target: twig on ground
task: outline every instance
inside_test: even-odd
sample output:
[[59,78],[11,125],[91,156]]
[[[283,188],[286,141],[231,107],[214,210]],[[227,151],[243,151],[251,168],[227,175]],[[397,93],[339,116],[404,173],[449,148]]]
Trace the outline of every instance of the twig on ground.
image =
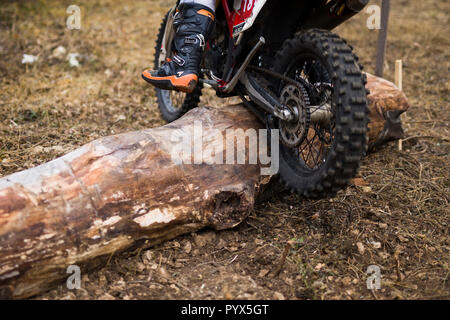
[[279,275],[285,263],[285,261],[291,247],[291,241],[288,241],[285,247],[279,262],[276,268],[272,274],[272,278],[274,278]]

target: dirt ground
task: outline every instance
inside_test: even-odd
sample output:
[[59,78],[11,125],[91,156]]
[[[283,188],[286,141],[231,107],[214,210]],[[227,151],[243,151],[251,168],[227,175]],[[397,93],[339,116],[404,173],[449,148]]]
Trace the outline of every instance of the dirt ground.
[[[103,268],[82,277],[82,289],[70,291],[62,285],[36,298],[41,299],[449,299],[450,248],[449,233],[449,138],[449,20],[450,4],[447,0],[393,1],[385,77],[392,81],[394,61],[402,58],[404,65],[404,89],[412,107],[403,118],[406,136],[401,153],[395,141],[381,147],[364,159],[359,176],[365,181],[340,192],[335,198],[312,201],[288,194],[280,194],[268,202],[259,205],[245,222],[233,229],[219,232],[205,230],[168,241],[149,250],[112,256]],[[136,0],[40,1],[2,1],[0,8],[0,177],[47,162],[99,137],[157,126],[164,123],[157,110],[153,90],[140,79],[140,71],[152,64],[156,33],[169,2]],[[336,30],[353,44],[368,72],[373,72],[377,32],[366,28],[367,14],[363,13]],[[65,27],[66,7],[77,3],[82,9],[82,30],[69,30]],[[366,286],[366,271],[369,265],[380,266],[382,277],[381,290],[371,291]],[[230,101],[216,99],[212,93],[205,90],[201,105],[223,105]],[[79,53],[80,68],[71,68],[65,58],[68,53]],[[30,66],[21,63],[23,54],[38,55],[38,61]],[[65,55],[58,55],[58,45],[68,50]],[[286,249],[288,254],[282,266],[279,260]]]

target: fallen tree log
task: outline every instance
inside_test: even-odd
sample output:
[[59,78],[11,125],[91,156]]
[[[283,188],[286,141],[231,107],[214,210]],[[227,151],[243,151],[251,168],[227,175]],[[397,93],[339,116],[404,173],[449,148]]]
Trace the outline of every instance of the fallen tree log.
[[[259,164],[220,165],[196,164],[195,153],[201,151],[214,157],[221,152],[226,152],[227,143],[217,144],[217,140],[201,144],[200,150],[196,150],[195,141],[202,138],[196,136],[193,124],[200,119],[203,127],[216,129],[220,132],[235,128],[245,130],[262,128],[261,123],[241,105],[218,109],[207,107],[193,109],[179,120],[162,127],[101,138],[49,163],[5,177],[0,180],[0,298],[24,298],[38,294],[67,278],[67,266],[77,264],[84,272],[104,263],[112,254],[134,247],[148,247],[165,240],[209,226],[218,230],[233,227],[243,221],[252,210],[256,198],[262,194],[270,180],[270,176],[261,176]],[[407,100],[393,85],[371,86],[378,79],[369,77],[371,115],[372,119],[371,144],[390,138],[392,124],[386,124],[389,118],[401,131],[401,123],[392,118],[398,114],[383,111],[407,110]],[[183,165],[174,161],[173,152],[179,145],[179,141],[173,139],[174,131],[178,137],[193,136],[195,154],[183,153]],[[389,93],[386,100],[383,92]]]

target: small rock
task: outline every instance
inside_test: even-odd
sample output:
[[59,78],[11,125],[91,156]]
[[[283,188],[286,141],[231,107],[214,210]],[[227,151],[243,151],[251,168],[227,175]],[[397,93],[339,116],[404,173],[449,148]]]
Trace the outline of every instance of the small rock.
[[27,54],[23,54],[22,64],[32,64],[36,62],[37,62],[38,58],[38,56],[31,55]]
[[295,296],[300,299],[310,299],[314,297],[314,291],[310,288],[304,289],[306,288],[300,288],[302,289],[297,289],[295,292]]
[[61,59],[66,53],[66,48],[60,45],[52,51],[52,53],[51,57],[58,59]]
[[265,242],[261,239],[255,239],[254,241],[257,246],[258,244],[258,246],[263,244]]
[[365,249],[364,245],[360,242],[357,242],[356,244],[359,254],[363,255],[365,253]]
[[373,248],[377,249],[381,248],[381,244],[382,243],[373,241],[369,243],[373,246]]
[[143,257],[146,263],[147,262],[151,262],[153,259],[153,252],[149,250],[148,250],[144,252]]
[[326,266],[326,265],[322,263],[318,263],[315,267],[314,270],[318,272],[319,271],[324,267]]
[[190,241],[187,241],[183,248],[183,251],[187,254],[189,254],[190,253],[192,249],[192,245]]
[[352,289],[347,289],[349,290],[346,290],[347,295],[351,296],[349,297],[353,296],[354,292]]
[[179,242],[178,241],[174,241],[173,243],[173,247],[176,248],[180,248],[181,246]]
[[197,246],[202,247],[206,245],[207,243],[215,241],[216,235],[214,232],[210,231],[200,234],[196,234],[194,237],[194,242],[195,242]]
[[123,114],[116,116],[115,121],[116,122],[122,121],[127,119],[128,118],[124,115]]
[[364,193],[368,193],[372,192],[372,188],[369,186],[364,186],[363,188],[362,186],[362,190]]
[[223,296],[225,300],[233,300],[234,298],[233,294],[232,294],[227,286],[225,286],[225,288],[223,290]]
[[274,294],[274,298],[277,300],[285,300],[285,298],[283,294],[279,292],[275,292]]
[[65,296],[60,299],[63,300],[75,300],[76,298],[75,294],[72,292],[68,292]]
[[259,273],[259,277],[265,277],[269,272],[270,271],[266,269],[262,269]]
[[342,283],[346,286],[351,284],[352,280],[351,278],[347,276],[348,277],[344,277],[342,280]]
[[104,73],[108,78],[113,76],[113,72],[109,69],[106,69]]
[[80,67],[80,61],[79,63],[78,58],[81,56],[77,53],[69,53],[67,57],[68,62],[70,67]]
[[105,293],[99,297],[98,300],[115,300],[115,298],[111,295],[109,293]]
[[223,239],[221,238],[217,244],[216,247],[216,249],[222,249],[226,247],[227,246],[227,242]]
[[170,278],[170,276],[166,269],[164,268],[166,267],[161,266],[158,271],[159,271],[159,274],[164,278]]
[[107,279],[105,275],[103,274],[102,273],[99,277],[99,284],[104,285],[107,283]]
[[136,271],[141,272],[143,272],[146,268],[146,267],[143,263],[139,262],[137,263],[136,264]]
[[94,288],[94,293],[96,296],[100,296],[104,293],[103,289],[97,288],[95,290]]
[[380,252],[379,255],[380,257],[384,259],[388,259],[390,256],[388,253],[384,252]]
[[322,281],[318,280],[314,281],[312,284],[312,288],[320,289],[326,286],[324,284]]

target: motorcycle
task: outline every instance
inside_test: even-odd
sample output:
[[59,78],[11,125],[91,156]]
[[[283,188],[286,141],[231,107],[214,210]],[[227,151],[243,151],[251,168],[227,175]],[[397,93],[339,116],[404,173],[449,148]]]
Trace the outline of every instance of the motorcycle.
[[[158,105],[163,118],[169,122],[176,120],[189,110],[198,106],[203,86],[212,87],[220,98],[239,96],[244,105],[250,110],[270,129],[278,129],[280,138],[279,157],[279,175],[282,181],[291,191],[307,197],[315,198],[333,195],[347,185],[349,181],[356,173],[362,157],[367,150],[368,109],[365,84],[366,78],[355,54],[345,40],[330,31],[362,10],[369,0],[305,0],[301,1],[259,0],[222,0],[216,11],[216,24],[214,32],[205,46],[205,53],[200,69],[200,80],[194,91],[188,94],[179,92],[156,89]],[[158,35],[155,51],[155,69],[173,55],[171,48],[174,35],[173,22],[176,5],[165,16]]]

